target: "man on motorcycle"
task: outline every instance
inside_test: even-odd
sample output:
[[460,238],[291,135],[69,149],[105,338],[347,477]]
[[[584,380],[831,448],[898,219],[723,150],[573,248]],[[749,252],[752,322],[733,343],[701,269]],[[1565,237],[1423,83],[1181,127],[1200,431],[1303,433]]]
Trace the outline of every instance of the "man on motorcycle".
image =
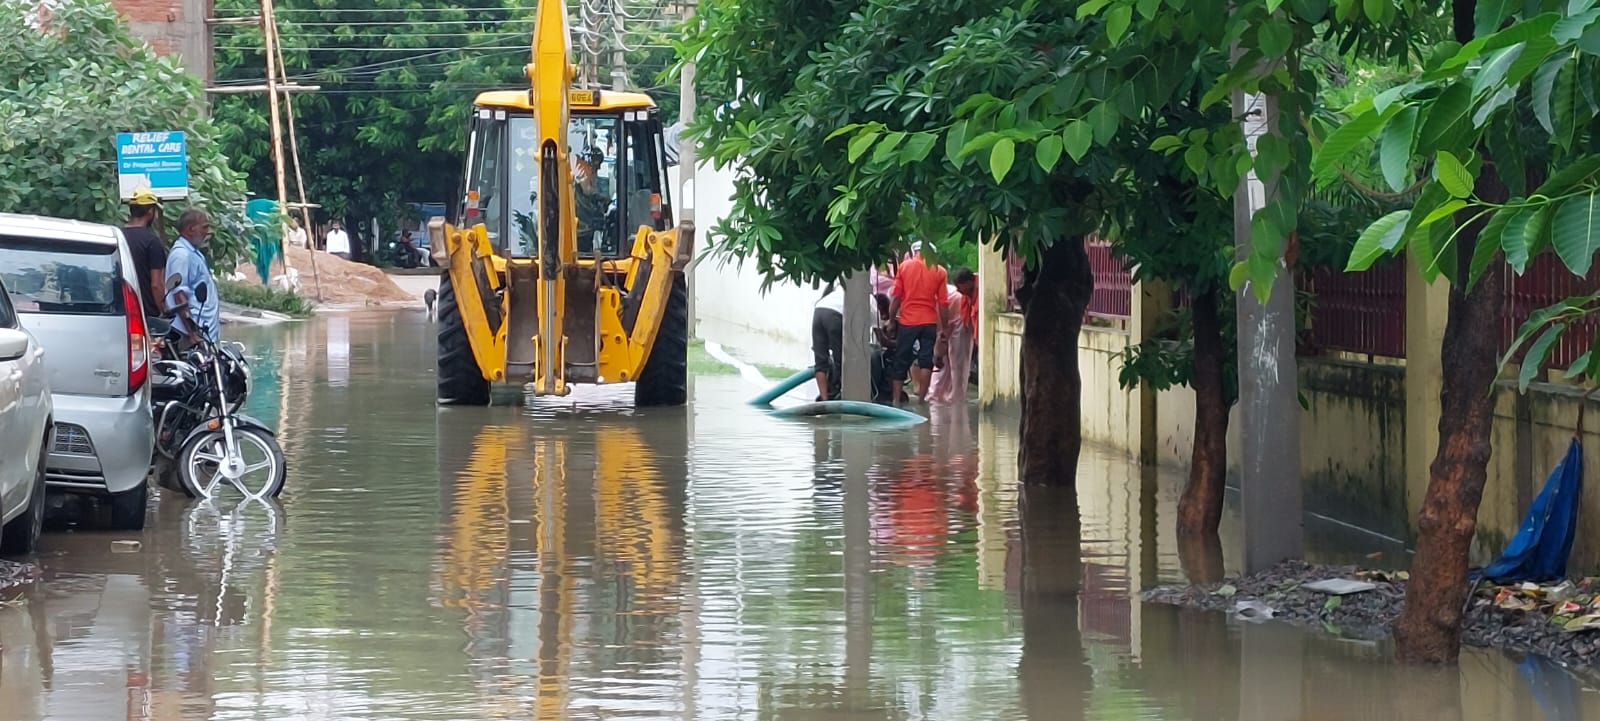
[[176,226],[180,236],[168,257],[166,267],[167,307],[177,310],[178,317],[174,321],[174,327],[188,338],[191,344],[198,343],[202,331],[212,343],[220,342],[220,292],[205,257],[200,251],[210,240],[211,226],[208,214],[201,210],[190,207],[180,217]]

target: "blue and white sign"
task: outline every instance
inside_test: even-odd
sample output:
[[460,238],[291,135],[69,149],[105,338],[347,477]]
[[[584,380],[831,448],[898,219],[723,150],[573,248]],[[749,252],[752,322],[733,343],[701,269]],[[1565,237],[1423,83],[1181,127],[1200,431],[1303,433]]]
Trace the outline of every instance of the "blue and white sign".
[[124,199],[130,199],[137,190],[148,189],[161,199],[181,199],[189,195],[187,147],[185,133],[181,131],[161,131],[154,132],[118,133],[116,137],[120,195]]

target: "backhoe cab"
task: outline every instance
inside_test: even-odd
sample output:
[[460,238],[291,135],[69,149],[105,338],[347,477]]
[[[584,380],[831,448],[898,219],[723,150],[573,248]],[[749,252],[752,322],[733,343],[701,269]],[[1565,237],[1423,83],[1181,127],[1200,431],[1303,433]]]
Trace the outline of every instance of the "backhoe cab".
[[490,383],[524,383],[537,395],[567,395],[573,383],[635,382],[636,405],[681,405],[686,401],[687,291],[683,272],[693,253],[693,228],[674,226],[662,125],[652,100],[643,94],[574,89],[563,2],[540,0],[528,90],[487,92],[477,97],[472,114],[462,200],[455,215],[460,229],[435,218],[428,227],[435,257],[443,268],[438,298],[438,397],[440,404],[487,405]]

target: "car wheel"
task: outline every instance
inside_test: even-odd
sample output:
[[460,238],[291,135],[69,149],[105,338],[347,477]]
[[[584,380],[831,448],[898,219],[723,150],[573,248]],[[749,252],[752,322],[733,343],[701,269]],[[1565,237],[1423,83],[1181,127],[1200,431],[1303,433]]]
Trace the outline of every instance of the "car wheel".
[[129,531],[142,531],[146,524],[147,503],[149,486],[148,482],[142,482],[135,488],[123,492],[111,494],[109,498],[110,514],[109,526],[112,530]]
[[18,555],[31,553],[35,551],[42,532],[46,505],[46,486],[44,465],[48,457],[48,442],[42,447],[35,480],[27,509],[4,527],[0,534],[0,550],[9,555]]

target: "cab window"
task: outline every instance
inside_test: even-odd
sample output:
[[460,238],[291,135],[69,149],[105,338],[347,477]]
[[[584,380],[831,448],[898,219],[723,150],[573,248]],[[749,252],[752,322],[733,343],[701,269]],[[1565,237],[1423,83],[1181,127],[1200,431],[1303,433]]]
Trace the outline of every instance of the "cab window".
[[506,131],[506,119],[504,111],[481,110],[475,123],[470,162],[464,212],[466,225],[484,224],[492,247],[504,249],[505,207],[505,193],[501,192],[506,168],[502,162]]

